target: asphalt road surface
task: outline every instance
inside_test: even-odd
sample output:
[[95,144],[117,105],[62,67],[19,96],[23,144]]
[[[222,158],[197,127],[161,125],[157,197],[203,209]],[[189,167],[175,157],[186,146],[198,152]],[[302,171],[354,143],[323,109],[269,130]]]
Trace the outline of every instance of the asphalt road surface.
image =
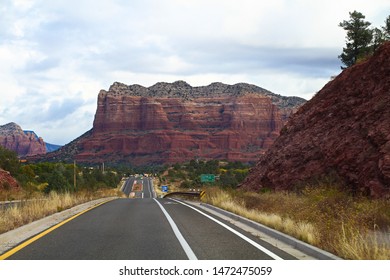
[[152,198],[156,197],[156,195],[154,191],[153,182],[152,178],[148,177],[139,177],[131,176],[125,183],[123,190],[123,192],[128,196],[126,197],[139,198]]
[[[89,211],[68,222],[40,238],[12,255],[7,259],[48,260],[101,260],[135,259],[140,260],[210,259],[219,260],[228,259],[232,260],[247,259],[294,259],[294,257],[275,247],[218,218],[179,200],[157,198],[153,190],[153,182],[151,178],[141,178],[130,177],[122,190],[128,195],[135,191],[135,197],[118,199],[113,200]],[[137,192],[131,188],[137,184]]]

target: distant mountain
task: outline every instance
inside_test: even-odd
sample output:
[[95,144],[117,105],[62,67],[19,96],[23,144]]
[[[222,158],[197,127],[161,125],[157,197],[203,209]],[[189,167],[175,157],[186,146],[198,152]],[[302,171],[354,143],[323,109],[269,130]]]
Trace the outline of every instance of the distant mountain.
[[302,98],[281,96],[257,86],[243,83],[232,85],[213,83],[208,86],[194,87],[183,81],[179,81],[172,83],[160,82],[148,88],[138,85],[127,85],[116,82],[107,90],[101,90],[98,96],[98,105],[92,129],[67,145],[52,153],[46,155],[40,160],[58,160],[86,162],[122,162],[137,165],[161,164],[187,161],[194,158],[209,159],[223,159],[232,161],[255,162],[260,154],[270,147],[290,115],[294,112],[306,101]]
[[46,143],[44,142],[42,138],[37,135],[34,131],[30,130],[24,130],[17,124],[12,122],[5,125],[0,126],[0,145],[8,149],[16,152],[20,157],[39,155],[54,151],[60,148],[62,146]]
[[373,197],[390,197],[390,41],[380,47],[371,58],[346,69],[299,109],[281,130],[281,134],[276,140],[273,146],[262,156],[241,187],[248,190],[258,191],[264,189],[288,190],[325,176],[340,180],[351,192],[367,194]]
[[[46,151],[47,153],[55,151],[62,147],[62,145],[51,144],[46,142],[45,143],[46,147]],[[31,136],[36,138],[38,140],[39,138],[35,132],[30,130],[24,130],[24,133],[27,135],[31,135]]]
[[0,145],[10,150],[15,151],[18,155],[23,157],[28,156],[37,155],[46,153],[46,146],[42,138],[38,137],[34,132],[30,131],[24,132],[18,124],[12,122],[5,125],[0,126]]
[[62,145],[51,144],[49,143],[45,143],[46,145],[46,149],[47,153],[55,151],[62,147]]

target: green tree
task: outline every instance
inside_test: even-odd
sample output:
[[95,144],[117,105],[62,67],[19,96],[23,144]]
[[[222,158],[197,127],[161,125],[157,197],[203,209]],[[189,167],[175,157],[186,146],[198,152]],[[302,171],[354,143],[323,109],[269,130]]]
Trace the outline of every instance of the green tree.
[[373,31],[372,51],[374,52],[378,49],[381,44],[386,41],[385,36],[382,30],[378,28],[374,28]]
[[1,146],[0,147],[0,168],[10,172],[12,176],[17,176],[19,172],[20,168],[20,162],[16,153]]
[[346,46],[343,50],[342,54],[338,56],[346,67],[341,67],[344,69],[356,64],[357,61],[364,58],[371,53],[371,42],[373,38],[373,31],[369,28],[372,23],[365,21],[365,17],[361,12],[354,11],[349,13],[350,17],[349,21],[344,20],[343,22],[339,23],[340,27],[347,31],[346,40]]
[[223,188],[235,188],[239,183],[235,175],[232,170],[229,170],[229,171],[225,173],[220,175],[220,183]]
[[191,181],[187,180],[185,180],[181,182],[180,187],[181,188],[188,189],[192,188],[192,184]]
[[390,15],[386,18],[385,23],[385,24],[382,28],[383,35],[385,39],[386,40],[390,40]]
[[47,178],[48,187],[47,187],[46,191],[48,192],[52,191],[63,192],[69,189],[69,185],[68,182],[65,177],[59,169],[55,169]]

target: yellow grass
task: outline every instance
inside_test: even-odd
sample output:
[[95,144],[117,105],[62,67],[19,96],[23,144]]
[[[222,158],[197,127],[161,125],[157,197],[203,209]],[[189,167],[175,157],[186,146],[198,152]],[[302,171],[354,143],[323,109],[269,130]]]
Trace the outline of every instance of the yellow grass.
[[101,189],[96,192],[86,192],[68,193],[58,194],[53,192],[48,195],[41,195],[29,200],[24,200],[22,204],[13,206],[4,210],[0,210],[0,234],[8,231],[57,212],[59,212],[85,202],[103,197],[116,196],[119,194],[117,189]]
[[375,231],[371,232],[365,234],[358,230],[357,229],[342,225],[341,231],[338,235],[339,242],[335,242],[334,246],[336,250],[342,252],[343,256],[348,259],[367,260],[371,259],[382,260],[390,260],[390,236],[388,235],[380,238],[380,233]]
[[281,215],[274,213],[267,213],[254,209],[249,209],[245,206],[245,202],[242,200],[236,199],[230,194],[218,189],[214,189],[206,192],[205,201],[206,202],[231,212],[247,218],[286,233],[290,235],[312,244],[316,244],[318,241],[318,233],[313,225],[307,222],[300,221],[296,222],[288,217],[282,217]]
[[335,188],[327,186],[321,186],[317,188],[304,189],[301,194],[287,193],[251,193],[236,191],[226,191],[216,188],[207,189],[204,201],[211,204],[268,226],[335,254],[346,259],[390,259],[390,238],[388,234],[390,230],[390,202],[385,200],[371,200],[361,197],[353,197]]
[[23,190],[21,189],[17,189],[19,190],[1,190],[0,193],[0,201],[7,201],[20,200],[26,197],[26,192]]

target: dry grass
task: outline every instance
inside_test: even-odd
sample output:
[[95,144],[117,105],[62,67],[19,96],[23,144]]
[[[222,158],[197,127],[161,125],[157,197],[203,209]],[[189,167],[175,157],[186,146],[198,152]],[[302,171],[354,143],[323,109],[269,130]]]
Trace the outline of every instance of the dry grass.
[[299,194],[291,193],[279,193],[271,192],[259,194],[235,191],[225,191],[215,188],[208,189],[206,193],[205,202],[215,205],[288,234],[306,242],[324,249],[346,259],[390,259],[390,236],[383,233],[388,233],[390,229],[390,202],[385,200],[372,200],[362,197],[354,197],[341,191],[337,187],[323,186],[317,186],[316,188],[308,187]]
[[343,253],[344,257],[350,259],[364,260],[368,259],[385,260],[390,260],[390,239],[389,235],[385,236],[381,235],[384,233],[372,231],[366,234],[354,228],[342,225],[341,232],[338,236],[339,238],[339,242],[335,242],[335,249]]
[[1,191],[0,189],[0,201],[7,201],[20,200],[25,198],[26,197],[26,193],[23,189],[13,190],[6,190],[2,189]]
[[101,189],[95,192],[86,192],[68,193],[58,194],[53,192],[48,195],[42,195],[44,194],[37,195],[32,199],[22,201],[22,203],[5,209],[6,210],[0,210],[0,234],[29,223],[57,212],[59,212],[85,202],[104,197],[117,196],[121,196],[117,189]]
[[316,232],[315,228],[311,223],[299,221],[297,222],[288,217],[283,217],[277,213],[265,212],[259,210],[255,208],[250,208],[245,205],[245,199],[236,197],[230,193],[217,189],[213,189],[206,192],[205,201],[209,203],[249,219],[263,224],[296,237],[311,244],[316,244],[318,241],[318,232]]

